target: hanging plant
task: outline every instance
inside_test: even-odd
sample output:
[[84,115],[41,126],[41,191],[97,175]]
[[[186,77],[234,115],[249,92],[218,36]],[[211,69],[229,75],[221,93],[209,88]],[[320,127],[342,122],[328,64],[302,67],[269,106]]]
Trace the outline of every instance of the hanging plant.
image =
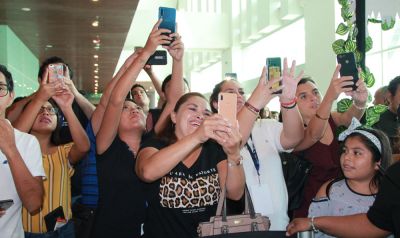
[[[357,49],[357,44],[356,37],[358,33],[358,30],[355,23],[352,19],[354,12],[350,8],[350,2],[347,0],[337,0],[341,6],[341,15],[344,22],[340,23],[336,29],[336,33],[341,36],[347,37],[346,40],[342,39],[339,39],[333,42],[332,48],[336,55],[342,53],[353,52],[355,56],[357,65],[359,65],[362,59],[362,55]],[[382,104],[377,106],[372,106],[366,110],[366,125],[371,126],[379,120],[380,114],[384,112],[388,108]],[[360,75],[366,84],[367,88],[371,88],[375,83],[375,79],[374,75],[370,71],[368,67],[364,67],[366,68],[361,71]],[[337,102],[337,112],[345,112],[350,108],[352,104],[352,100],[346,98]],[[387,30],[393,28],[395,21],[393,18],[390,22],[374,19],[368,19],[369,22],[376,23],[381,23],[382,30]],[[367,36],[365,40],[365,51],[367,52],[372,49],[373,45],[373,41],[371,37]],[[370,92],[369,94],[369,103],[372,99]],[[339,132],[343,130],[342,128],[338,130]]]

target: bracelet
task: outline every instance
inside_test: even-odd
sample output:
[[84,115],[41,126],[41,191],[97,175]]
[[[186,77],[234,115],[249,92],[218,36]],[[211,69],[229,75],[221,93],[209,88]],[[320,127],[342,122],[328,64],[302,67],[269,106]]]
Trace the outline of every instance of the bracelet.
[[353,104],[355,108],[359,110],[365,110],[367,107],[366,103],[363,107],[361,107],[357,106],[354,100],[353,101],[352,106]]
[[248,102],[244,102],[246,103],[244,104],[246,108],[252,112],[256,115],[258,115],[260,111],[260,109],[258,109],[249,103]]
[[314,218],[316,217],[312,216],[310,221],[310,225],[312,229],[313,232],[319,232],[319,231],[316,227],[314,223]]
[[238,166],[243,164],[243,158],[244,157],[240,156],[239,161],[236,162],[230,159],[227,159],[228,163],[228,167],[231,167]]
[[293,99],[288,102],[281,102],[280,104],[283,106],[289,106],[297,102],[297,97],[294,97]]
[[315,116],[319,119],[322,120],[328,120],[329,118],[330,117],[326,118],[321,117],[317,112]]
[[296,101],[294,104],[290,106],[286,106],[282,104],[281,105],[282,108],[287,109],[294,109],[292,108],[296,107],[297,103]]

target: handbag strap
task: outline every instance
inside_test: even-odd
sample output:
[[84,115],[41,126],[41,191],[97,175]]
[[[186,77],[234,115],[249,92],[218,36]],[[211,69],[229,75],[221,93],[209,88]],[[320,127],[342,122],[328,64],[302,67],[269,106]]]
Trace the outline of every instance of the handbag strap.
[[[226,201],[226,188],[225,188],[221,190],[221,192],[217,208],[216,216],[222,216],[222,221],[226,221],[227,214]],[[245,209],[244,214],[249,214],[252,219],[253,219],[256,217],[253,203],[251,198],[250,193],[248,189],[247,184],[245,184],[245,192],[244,190],[245,196]]]

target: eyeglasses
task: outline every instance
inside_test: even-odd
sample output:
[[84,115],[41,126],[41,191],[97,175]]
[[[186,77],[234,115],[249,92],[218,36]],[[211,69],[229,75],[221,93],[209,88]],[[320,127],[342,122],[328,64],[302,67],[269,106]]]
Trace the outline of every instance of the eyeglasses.
[[52,115],[56,115],[58,113],[58,109],[53,107],[44,107],[44,106],[40,108],[39,113],[40,114],[45,112],[45,110],[48,114]]
[[0,84],[0,97],[3,97],[7,95],[9,91],[8,86],[7,84]]

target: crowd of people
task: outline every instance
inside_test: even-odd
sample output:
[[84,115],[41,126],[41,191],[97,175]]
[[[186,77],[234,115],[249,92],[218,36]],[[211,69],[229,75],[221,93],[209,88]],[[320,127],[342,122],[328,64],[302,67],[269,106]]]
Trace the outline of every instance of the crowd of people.
[[[222,190],[239,214],[246,185],[256,212],[269,217],[271,224],[270,230],[287,231],[287,235],[311,229],[319,237],[341,236],[362,237],[384,237],[392,234],[400,236],[400,164],[395,161],[399,153],[400,76],[391,80],[388,86],[376,91],[374,103],[386,105],[387,109],[372,129],[359,124],[367,108],[368,91],[363,80],[358,80],[355,86],[351,76],[339,75],[341,65],[336,66],[324,98],[320,93],[314,79],[296,73],[296,61],[289,66],[285,57],[281,77],[267,81],[267,67],[263,68],[258,83],[248,99],[239,81],[226,79],[215,85],[209,99],[196,92],[190,92],[190,86],[183,77],[184,45],[181,36],[166,29],[159,29],[160,19],[152,29],[144,47],[135,51],[106,85],[99,103],[93,106],[72,83],[73,72],[60,57],[52,57],[43,62],[38,73],[39,89],[31,95],[14,101],[14,87],[12,75],[4,65],[0,66],[0,201],[12,199],[12,205],[0,207],[0,237],[96,237],[196,237],[199,223],[207,221],[215,214]],[[280,156],[282,152],[300,154],[311,163],[312,169],[305,183],[300,206],[293,211],[288,211],[288,194]],[[146,63],[159,46],[165,48],[173,59],[171,73],[162,83]],[[237,123],[232,123],[218,113],[218,96],[222,92],[236,95]],[[145,88],[135,82],[141,70],[145,69],[160,97],[158,108],[150,108]],[[352,104],[346,112],[340,113],[332,110],[333,104],[342,93],[352,98]],[[63,64],[63,81],[49,81],[49,65]],[[280,121],[272,117],[267,105],[275,97],[280,97]],[[339,126],[347,127],[346,131],[336,134]],[[278,81],[281,86],[273,87]]]

